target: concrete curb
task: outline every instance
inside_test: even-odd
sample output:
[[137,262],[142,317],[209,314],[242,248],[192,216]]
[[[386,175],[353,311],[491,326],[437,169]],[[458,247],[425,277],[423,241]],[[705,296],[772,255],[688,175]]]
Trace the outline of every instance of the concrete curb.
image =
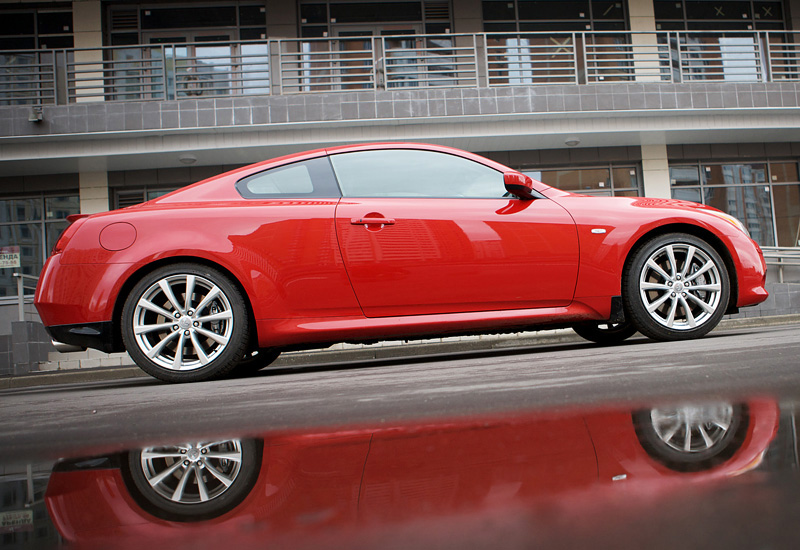
[[[290,353],[281,356],[269,368],[291,367],[326,364],[360,362],[439,355],[451,353],[523,348],[536,346],[587,342],[569,329],[554,331],[548,331],[532,336],[515,336],[447,342],[367,347],[358,349],[328,350]],[[8,390],[53,385],[134,379],[149,376],[134,365],[124,365],[119,367],[107,367],[77,370],[52,371],[0,378],[0,390]],[[715,331],[800,324],[800,314],[778,316],[724,319]]]

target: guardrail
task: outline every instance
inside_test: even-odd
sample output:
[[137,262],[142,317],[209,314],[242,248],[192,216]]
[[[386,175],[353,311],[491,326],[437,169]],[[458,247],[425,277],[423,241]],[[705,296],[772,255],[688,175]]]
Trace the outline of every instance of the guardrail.
[[18,316],[18,321],[25,321],[25,289],[35,290],[39,277],[15,272],[11,275],[17,279]]
[[779,282],[784,283],[784,267],[800,267],[800,248],[784,247],[761,247],[767,265],[773,265],[778,266]]
[[586,32],[558,32],[443,34],[284,39],[249,41],[136,45],[81,49],[0,52],[0,105],[66,103],[96,101],[159,101],[201,97],[288,94],[429,87],[488,87],[551,84],[597,84],[626,81],[688,82],[699,81],[766,82],[800,80],[800,33],[777,31],[749,32]]

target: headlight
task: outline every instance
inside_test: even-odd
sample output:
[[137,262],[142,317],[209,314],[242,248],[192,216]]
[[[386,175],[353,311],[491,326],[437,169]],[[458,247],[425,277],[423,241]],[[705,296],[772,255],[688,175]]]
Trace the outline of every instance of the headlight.
[[749,238],[751,238],[749,232],[743,223],[738,219],[726,213],[719,211],[712,210],[708,210],[708,212],[730,223],[736,227],[744,233]]

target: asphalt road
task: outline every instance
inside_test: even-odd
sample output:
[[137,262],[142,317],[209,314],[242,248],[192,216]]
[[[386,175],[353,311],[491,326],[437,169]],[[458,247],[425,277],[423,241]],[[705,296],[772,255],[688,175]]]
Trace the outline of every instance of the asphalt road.
[[600,347],[581,343],[455,354],[438,357],[271,369],[250,378],[171,386],[146,378],[107,382],[53,386],[0,391],[0,464],[120,450],[147,443],[224,435],[240,435],[275,430],[393,422],[414,418],[443,417],[547,408],[570,408],[605,403],[637,406],[660,401],[709,397],[751,397],[764,394],[791,400],[800,395],[800,325],[718,331],[698,341],[659,343],[637,337],[618,347]]

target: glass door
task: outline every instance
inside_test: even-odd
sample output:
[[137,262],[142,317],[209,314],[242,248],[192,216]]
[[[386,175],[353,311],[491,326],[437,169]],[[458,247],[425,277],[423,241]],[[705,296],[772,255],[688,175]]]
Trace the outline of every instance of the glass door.
[[[235,81],[234,69],[235,45],[231,44],[232,38],[230,33],[214,31],[216,32],[190,32],[177,36],[171,33],[150,33],[144,37],[149,44],[170,44],[164,50],[167,79],[167,98],[209,97],[230,95]],[[160,52],[160,48],[153,48],[153,52]]]
[[[386,74],[382,76],[386,87],[415,86],[419,85],[420,61],[415,51],[422,45],[414,36],[421,30],[421,25],[412,24],[402,25],[345,25],[331,26],[334,36],[345,39],[339,41],[339,48],[342,53],[342,82],[347,88],[370,87],[375,85],[375,69],[373,65],[373,59],[385,58],[385,65]],[[379,62],[378,70],[384,69]],[[382,41],[375,38],[387,37]]]

